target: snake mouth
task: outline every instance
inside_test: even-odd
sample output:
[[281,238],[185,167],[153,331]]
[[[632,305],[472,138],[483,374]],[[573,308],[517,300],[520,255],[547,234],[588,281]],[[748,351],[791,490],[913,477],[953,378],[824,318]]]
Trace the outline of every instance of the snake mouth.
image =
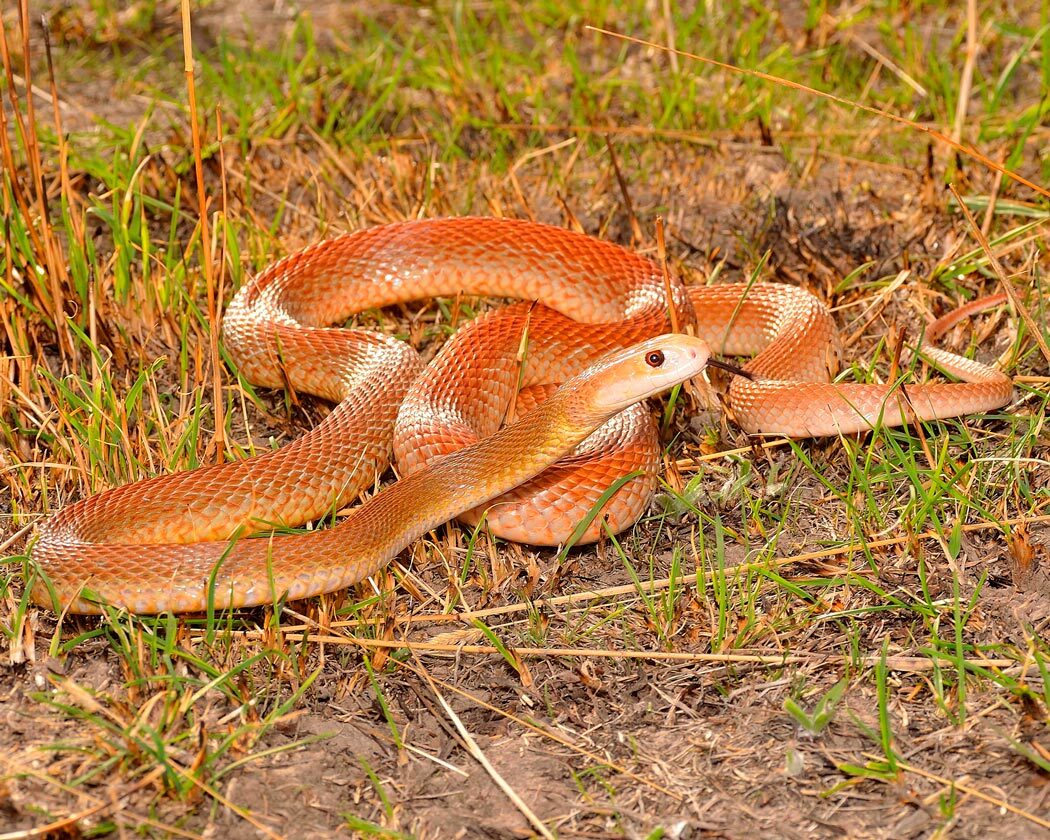
[[753,375],[749,372],[738,366],[712,358],[707,361],[707,367],[714,367],[749,380],[753,380]]

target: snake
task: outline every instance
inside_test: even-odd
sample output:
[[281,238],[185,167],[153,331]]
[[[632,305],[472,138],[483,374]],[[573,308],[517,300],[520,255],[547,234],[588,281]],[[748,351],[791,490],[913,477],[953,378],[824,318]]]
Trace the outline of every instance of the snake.
[[[733,420],[749,435],[801,438],[855,434],[877,428],[994,410],[1010,402],[1013,382],[1000,370],[925,343],[919,348],[924,358],[960,381],[854,383],[833,381],[842,353],[837,327],[827,306],[805,289],[781,283],[687,285],[664,265],[609,241],[534,221],[481,217],[408,220],[354,231],[309,246],[271,264],[242,285],[225,309],[222,340],[240,375],[255,386],[309,393],[335,404],[324,420],[290,444],[261,454],[114,487],[65,506],[39,524],[29,555],[32,600],[52,609],[91,614],[110,606],[144,614],[248,607],[342,590],[372,576],[423,534],[454,518],[503,538],[544,546],[587,543],[629,527],[643,514],[658,482],[661,458],[660,432],[644,400],[717,364],[734,372],[725,399]],[[454,333],[427,366],[415,349],[392,333],[345,326],[374,310],[427,298],[461,295],[518,299],[479,316]],[[342,508],[377,487],[393,456],[399,478],[335,521]],[[295,534],[281,530],[322,519],[334,524]],[[711,356],[751,356],[740,370]]]

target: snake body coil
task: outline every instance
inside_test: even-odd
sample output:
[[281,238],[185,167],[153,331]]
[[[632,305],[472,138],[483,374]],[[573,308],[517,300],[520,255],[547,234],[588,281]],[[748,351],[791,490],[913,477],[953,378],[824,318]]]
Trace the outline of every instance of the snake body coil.
[[[691,327],[703,342],[664,336],[663,351],[727,354],[755,356],[730,386],[729,400],[736,421],[749,433],[812,437],[989,410],[1010,400],[1012,380],[991,368],[931,347],[923,352],[965,382],[890,386],[829,383],[838,341],[834,323],[825,306],[801,289],[774,284],[685,287],[647,260],[612,244],[555,227],[502,219],[464,218],[407,222],[365,230],[320,243],[269,266],[236,294],[222,323],[225,343],[245,378],[261,386],[294,388],[338,403],[323,423],[283,449],[236,462],[146,480],[113,489],[68,506],[41,525],[32,556],[49,578],[59,602],[75,611],[97,612],[99,599],[139,612],[187,611],[262,603],[345,588],[371,574],[424,531],[457,515],[509,539],[552,545],[564,542],[613,481],[640,472],[613,495],[583,537],[596,540],[601,518],[617,531],[637,520],[655,485],[660,452],[653,420],[640,405],[617,411],[592,434],[580,418],[598,425],[586,381],[640,400],[651,392],[653,372],[637,367],[638,347],[670,330],[670,306],[680,327]],[[413,349],[384,334],[328,327],[366,309],[458,292],[533,300],[487,313],[459,331],[425,370]],[[358,508],[339,526],[303,535],[244,540],[240,538],[279,525],[297,525],[329,514],[373,486],[394,452],[402,480]],[[38,603],[53,603],[42,582],[33,591]]]

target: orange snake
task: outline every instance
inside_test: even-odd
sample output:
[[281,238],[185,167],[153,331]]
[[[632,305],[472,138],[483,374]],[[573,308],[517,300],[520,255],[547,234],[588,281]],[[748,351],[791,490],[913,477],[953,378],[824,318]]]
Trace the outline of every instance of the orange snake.
[[[142,613],[248,606],[333,591],[371,576],[421,534],[456,516],[510,539],[549,545],[562,544],[612,483],[636,472],[609,500],[580,541],[596,540],[604,521],[616,532],[637,520],[655,487],[660,448],[655,425],[640,400],[701,372],[709,352],[755,356],[728,388],[734,419],[749,433],[811,437],[995,409],[1009,401],[1013,382],[992,368],[928,346],[922,352],[964,382],[892,386],[828,382],[837,361],[837,330],[827,308],[803,289],[775,284],[686,287],[649,261],[618,246],[560,228],[504,219],[462,218],[404,222],[361,231],[314,245],[269,266],[237,293],[223,318],[224,343],[244,376],[257,385],[308,392],[338,403],[321,424],[288,446],[259,456],[116,487],[66,507],[40,525],[31,557],[47,577],[33,585],[36,602],[92,613],[104,602]],[[452,337],[425,371],[414,349],[385,334],[327,327],[364,310],[427,297],[462,293],[530,299],[480,316]],[[394,450],[401,479],[357,508],[336,526],[303,534],[241,539],[249,534],[330,515],[377,482]],[[669,334],[668,289],[680,328],[701,338]]]

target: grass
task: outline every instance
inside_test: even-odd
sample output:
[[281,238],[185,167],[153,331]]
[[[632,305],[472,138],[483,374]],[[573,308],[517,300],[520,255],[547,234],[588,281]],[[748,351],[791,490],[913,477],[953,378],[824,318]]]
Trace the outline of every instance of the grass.
[[[438,684],[486,752],[500,752],[499,731],[521,739],[521,752],[500,769],[549,827],[659,835],[702,790],[730,790],[740,803],[715,799],[709,817],[766,831],[829,803],[828,819],[865,796],[883,826],[902,816],[893,783],[913,785],[936,830],[998,826],[1002,807],[1016,831],[1038,830],[1050,693],[1048,628],[1032,595],[1048,512],[1047,361],[1020,320],[986,318],[949,336],[970,352],[995,350],[1019,383],[1016,403],[992,415],[825,442],[751,444],[684,393],[664,416],[668,468],[660,502],[636,529],[591,549],[534,553],[450,526],[433,534],[359,592],[265,610],[190,619],[58,618],[29,605],[21,579],[25,537],[43,515],[100,488],[281,445],[317,416],[315,404],[251,389],[230,370],[209,316],[222,296],[275,257],[335,231],[418,215],[499,213],[573,224],[655,254],[651,231],[664,218],[669,263],[696,278],[802,281],[833,303],[850,344],[848,378],[893,381],[902,329],[929,312],[995,288],[995,268],[940,186],[955,183],[1039,325],[1046,325],[1046,199],[905,127],[823,98],[583,30],[591,22],[863,103],[949,134],[964,102],[962,139],[1038,185],[1050,181],[1044,92],[1050,87],[1050,23],[1045,9],[1001,21],[982,8],[970,96],[962,96],[967,17],[955,3],[885,1],[852,14],[818,0],[785,10],[745,2],[657,12],[640,1],[386,7],[335,25],[307,17],[246,39],[234,13],[211,25],[196,60],[197,133],[189,125],[178,8],[164,3],[71,5],[50,21],[57,110],[25,86],[51,90],[41,37],[34,31],[27,56],[16,16],[4,11],[3,252],[0,256],[0,468],[11,493],[0,542],[11,555],[0,574],[0,620],[14,692],[4,703],[30,730],[7,736],[0,801],[26,829],[73,817],[89,831],[195,837],[225,819],[275,837],[324,825],[374,836],[438,836],[443,818],[406,794],[406,767],[474,766],[435,698]],[[430,349],[488,302],[452,299],[358,319]],[[279,794],[284,760],[315,771],[317,804],[281,823],[252,792]],[[473,810],[497,834],[529,823]],[[778,775],[790,754],[805,787]],[[566,753],[565,766],[543,763],[553,748]],[[348,727],[371,734],[347,746]],[[781,174],[791,191],[769,190]]]

